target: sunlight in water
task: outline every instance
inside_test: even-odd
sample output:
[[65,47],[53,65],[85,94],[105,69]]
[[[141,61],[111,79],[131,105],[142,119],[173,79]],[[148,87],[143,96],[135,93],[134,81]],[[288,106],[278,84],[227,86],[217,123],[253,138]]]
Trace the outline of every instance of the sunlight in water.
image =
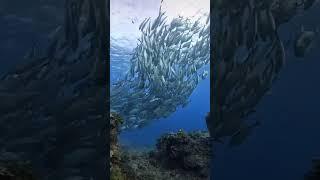
[[[157,17],[160,8],[161,0],[110,0],[110,14],[112,18],[110,18],[110,27],[111,37],[116,38],[118,41],[121,40],[121,44],[132,48],[136,47],[137,39],[140,35],[139,26],[144,19],[148,17],[152,17],[153,18]],[[191,17],[195,18],[197,16],[202,15],[209,12],[210,2],[209,0],[163,0],[162,5],[162,10],[166,11],[169,21],[175,17],[182,16]]]
[[[150,47],[139,46],[139,40],[142,34],[139,28],[140,24],[147,18],[151,17],[151,21],[158,17],[160,8],[165,14],[168,25],[174,18],[181,16],[190,20],[191,25],[201,17],[200,22],[200,27],[205,27],[206,21],[209,13],[210,5],[210,0],[162,0],[130,0],[111,0],[111,16],[110,20],[111,40],[111,46],[110,50],[111,60],[111,75],[116,82],[119,76],[122,79],[130,66],[130,60],[134,51],[134,48],[139,47],[148,48]],[[204,118],[210,107],[209,96],[210,78],[202,79],[199,84],[192,88],[191,94],[183,98],[188,103],[183,107],[177,106],[174,112],[170,110],[165,110],[172,106],[162,106],[166,108],[155,108],[166,113],[171,112],[159,120],[137,129],[139,123],[143,125],[141,122],[150,122],[141,116],[133,117],[135,111],[146,113],[147,112],[150,116],[154,114],[154,109],[145,108],[145,110],[134,106],[141,103],[148,104],[158,100],[150,96],[151,100],[144,96],[135,102],[131,100],[133,96],[114,96],[120,98],[115,98],[113,110],[121,109],[131,109],[127,111],[123,111],[123,114],[128,115],[127,122],[130,126],[129,130],[121,132],[120,141],[125,144],[131,146],[144,146],[153,145],[158,137],[165,133],[178,131],[179,129],[183,129],[187,131],[202,130],[206,129]],[[205,42],[206,47],[209,43],[205,39],[209,38],[208,31],[203,31],[201,36],[198,30],[199,35],[195,35],[196,40],[190,44],[194,47],[199,36],[199,42]],[[192,55],[196,64],[196,57],[204,57],[200,61],[205,61],[206,56],[202,56],[206,53],[197,53]],[[181,101],[181,99],[170,98],[163,102],[174,104]],[[190,27],[188,32],[197,31]],[[126,90],[118,92],[121,94],[126,94]],[[190,79],[188,85],[192,85],[193,81]],[[181,51],[180,54],[186,53],[188,51]],[[204,70],[209,70],[208,65]],[[171,75],[166,75],[163,79],[168,77]],[[132,101],[134,105],[130,105]],[[205,47],[202,51],[205,52]],[[167,98],[170,96],[164,96]],[[129,122],[135,122],[130,124]],[[185,40],[179,41],[184,42]]]

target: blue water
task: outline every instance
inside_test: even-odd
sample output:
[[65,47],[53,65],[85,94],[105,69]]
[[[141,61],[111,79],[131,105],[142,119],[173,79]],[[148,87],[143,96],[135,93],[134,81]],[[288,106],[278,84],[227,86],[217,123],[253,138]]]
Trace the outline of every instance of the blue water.
[[[320,98],[319,94],[320,90],[320,59],[319,46],[316,45],[314,50],[304,58],[300,60],[292,56],[292,51],[288,50],[287,65],[282,71],[279,78],[274,84],[272,88],[272,94],[264,97],[257,107],[257,112],[248,118],[250,118],[261,121],[262,125],[256,129],[255,133],[242,145],[234,149],[226,148],[220,145],[216,145],[215,157],[213,160],[213,165],[212,178],[216,180],[232,180],[236,179],[255,180],[302,180],[305,173],[311,169],[311,158],[320,156],[320,145],[319,141],[320,135],[320,113],[319,109],[320,105]],[[297,24],[303,24],[308,28],[317,26],[320,6],[317,6],[303,16],[293,19],[296,25],[290,24],[283,26],[280,31],[281,38],[285,38],[290,36],[294,33],[293,29],[297,29]]]
[[215,179],[223,180],[242,179],[257,179],[261,180],[280,179],[297,180],[302,178],[304,173],[308,171],[310,167],[312,157],[316,157],[320,156],[320,144],[318,140],[320,137],[320,123],[319,119],[320,113],[319,109],[320,105],[320,97],[317,95],[320,90],[319,80],[320,74],[319,70],[320,64],[319,60],[319,55],[310,62],[296,63],[281,74],[281,78],[274,86],[272,90],[272,95],[266,97],[257,108],[257,113],[251,117],[259,120],[263,123],[261,127],[257,128],[254,135],[248,139],[246,143],[235,149],[227,149],[223,147],[218,147],[214,161],[214,169],[213,171]]
[[[278,80],[273,84],[271,94],[264,97],[256,108],[257,112],[248,117],[250,119],[259,120],[262,124],[260,127],[256,128],[254,133],[245,143],[238,147],[234,148],[227,148],[219,143],[214,145],[215,155],[212,161],[212,179],[217,180],[233,180],[237,179],[254,180],[302,180],[304,174],[310,169],[312,157],[320,157],[320,144],[318,140],[320,137],[320,113],[319,109],[320,105],[320,98],[319,94],[320,90],[320,61],[319,42],[310,53],[304,59],[298,59],[293,56],[292,48],[287,50],[287,64],[282,70]],[[210,93],[210,80],[206,79],[205,81],[201,82],[194,92],[191,97],[191,103],[185,108],[179,109],[168,118],[156,120],[144,128],[123,132],[120,136],[121,143],[133,147],[153,147],[156,142],[156,139],[164,133],[175,131],[182,129],[189,131],[206,129],[204,118],[210,107],[209,101]],[[289,24],[282,26],[279,32],[282,39],[292,38],[299,30],[301,23],[307,28],[314,28],[320,25],[318,21],[320,7],[319,5],[306,13],[294,19]]]
[[[140,37],[139,24],[146,18],[151,17],[155,18],[158,14],[161,1],[153,0],[141,0],[133,2],[126,0],[115,0],[111,2],[111,46],[110,50],[111,58],[111,82],[115,82],[124,77],[125,73],[129,68],[129,61],[132,55],[132,52],[138,42],[136,39]],[[175,112],[166,118],[156,119],[143,128],[123,131],[120,135],[120,143],[130,147],[139,148],[154,147],[157,139],[165,133],[176,132],[181,129],[187,131],[206,130],[205,117],[210,109],[210,79],[208,78],[199,83],[189,99],[190,103],[184,108],[178,107],[176,112]],[[200,0],[195,7],[195,2],[191,0],[177,0],[175,1],[164,1],[162,5],[163,10],[166,11],[169,18],[176,18],[180,14],[196,19],[196,14],[200,15],[200,9],[207,8],[203,11],[209,11],[208,0]],[[184,7],[189,8],[186,10],[180,7]],[[209,65],[205,68],[209,71]]]
[[[204,80],[200,82],[192,94],[189,99],[190,103],[186,107],[182,108],[180,107],[176,109],[178,110],[169,116],[170,117],[155,120],[143,128],[123,131],[120,135],[120,143],[131,148],[145,148],[154,147],[157,139],[163,134],[172,132],[176,132],[180,129],[190,132],[199,130],[203,131],[206,130],[205,118],[206,114],[210,111],[210,81],[209,76]],[[111,83],[115,82],[119,79],[123,78],[126,72],[129,68],[129,61],[132,56],[132,49],[126,47],[122,47],[121,44],[116,42],[118,40],[114,39],[111,42],[111,47],[110,52],[111,56]],[[204,69],[210,71],[209,65],[205,65]]]
[[140,129],[136,129],[129,131],[122,132],[120,136],[120,142],[125,145],[132,147],[138,148],[143,147],[152,147],[156,144],[156,139],[165,133],[176,132],[180,129],[187,131],[195,131],[199,130],[203,131],[206,130],[205,118],[206,114],[210,111],[210,79],[208,78],[199,83],[199,84],[190,97],[190,103],[184,108],[178,108],[177,111],[167,118],[156,120],[145,127]]

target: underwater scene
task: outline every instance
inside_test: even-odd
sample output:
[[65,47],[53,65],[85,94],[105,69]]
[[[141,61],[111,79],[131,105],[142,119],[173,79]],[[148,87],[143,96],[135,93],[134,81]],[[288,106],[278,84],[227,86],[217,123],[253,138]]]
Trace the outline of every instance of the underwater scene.
[[117,1],[111,1],[110,15],[110,43],[111,101],[110,106],[112,111],[119,113],[125,120],[121,127],[120,142],[128,146],[145,147],[155,145],[156,139],[165,133],[181,130],[189,131],[206,129],[205,118],[210,108],[210,80],[209,75],[210,71],[209,64],[210,59],[209,50],[210,35],[209,20],[209,0],[202,0],[198,2],[190,1],[133,1],[125,0]]
[[[0,6],[0,179],[49,180],[99,180],[103,179],[120,180],[232,180],[236,179],[259,180],[320,180],[319,109],[320,105],[319,86],[319,18],[320,4],[318,0],[204,0],[111,0],[109,9],[108,0],[30,0],[26,1],[12,0],[1,0]],[[111,82],[109,86],[109,69]]]
[[109,178],[106,165],[107,160],[106,150],[108,138],[106,131],[106,101],[106,50],[105,39],[108,32],[105,27],[108,23],[106,0],[30,0],[26,1],[14,0],[0,0],[0,122],[0,180],[25,180],[100,180]]
[[[212,0],[206,4],[199,1],[191,7],[181,7],[189,1],[168,1],[154,2],[158,6],[148,12],[150,4],[143,2],[143,11],[138,15],[149,14],[141,18],[133,14],[141,9],[138,1],[134,3],[127,2],[111,4],[111,77],[111,119],[118,120],[111,127],[119,127],[111,131],[111,170],[112,178],[135,179],[217,179],[222,180],[245,179],[263,180],[276,179],[299,179],[312,180],[319,179],[320,170],[319,145],[316,141],[319,137],[318,109],[319,105],[318,91],[319,27],[318,19],[320,6],[317,0],[280,0],[264,1],[246,0],[241,2]],[[190,8],[199,9],[203,6],[210,7],[210,19],[205,20],[205,24],[193,22],[191,29],[187,22],[194,19],[192,15],[185,22],[183,14],[189,12]],[[120,37],[120,28],[115,30],[121,18],[112,18],[117,12],[116,4],[128,12],[122,30],[131,35]],[[190,43],[180,36],[187,28],[190,35],[199,34],[197,43]],[[179,18],[170,20],[171,13]],[[136,28],[123,28],[129,24]],[[181,12],[174,7],[185,8]],[[181,50],[180,46],[187,47],[186,51]],[[208,59],[205,49],[209,48]],[[171,25],[162,26],[166,21]],[[181,67],[187,71],[178,71]],[[204,39],[211,36],[211,41]],[[129,6],[135,7],[131,12]]]
[[136,1],[124,0],[111,0],[110,5],[110,104],[111,117],[110,121],[111,127],[110,133],[111,137],[110,147],[111,169],[111,179],[189,179],[207,179],[209,175],[209,165],[211,149],[206,123],[206,118],[210,108],[210,19],[209,12],[210,4],[209,0],[194,1],[190,0],[163,1],[157,0],[140,0]]
[[[238,20],[245,20],[247,12],[252,13],[253,21],[248,18],[248,24],[253,23],[253,31],[246,30],[240,33],[250,33],[240,38],[248,38],[252,33],[256,38],[252,41],[247,41],[245,46],[240,45],[244,41],[235,39],[240,36],[233,36],[230,44],[218,43],[214,50],[222,49],[229,47],[226,51],[230,53],[230,46],[236,48],[235,59],[243,52],[244,46],[252,47],[251,57],[256,61],[275,62],[268,67],[267,63],[258,65],[252,64],[246,64],[244,75],[239,75],[242,79],[256,76],[247,72],[257,70],[262,73],[260,83],[253,84],[247,92],[256,92],[247,97],[242,94],[245,104],[249,104],[251,100],[256,101],[252,107],[252,113],[243,116],[246,122],[258,122],[253,131],[244,130],[242,134],[240,129],[238,138],[230,141],[231,147],[220,143],[215,143],[211,174],[213,179],[222,180],[244,179],[253,180],[287,179],[294,180],[304,179],[311,180],[319,179],[319,167],[320,145],[317,141],[320,137],[319,109],[320,105],[319,90],[320,43],[319,30],[320,24],[319,19],[320,5],[318,1],[286,1],[276,1],[264,2],[260,4],[254,2],[251,6],[226,4],[226,9],[219,12],[214,9],[212,15],[238,10]],[[230,121],[229,111],[227,111],[228,120],[224,120],[226,127],[222,134],[226,135],[227,130],[236,125],[237,121]],[[223,27],[239,32],[237,18],[227,24]],[[226,54],[218,52],[213,58],[220,58],[216,61],[227,60]],[[277,48],[276,44],[280,45],[278,52],[274,51],[274,59],[272,53],[265,58],[263,55],[273,51],[270,47]],[[242,101],[241,97],[233,103],[232,111],[239,108],[238,103]],[[226,88],[220,84],[217,88],[221,91],[220,97],[226,92]],[[219,34],[219,28],[224,28],[219,26],[214,32],[214,36]],[[250,106],[242,106],[240,111],[248,110]],[[214,19],[211,26],[216,26],[218,20]],[[273,81],[268,81],[269,77],[275,77]],[[219,135],[219,129],[215,128],[215,133]],[[258,49],[266,49],[261,54]],[[261,96],[252,96],[260,92]],[[273,45],[267,42],[278,42]],[[247,62],[249,57],[245,56]],[[272,68],[276,69],[272,73]]]

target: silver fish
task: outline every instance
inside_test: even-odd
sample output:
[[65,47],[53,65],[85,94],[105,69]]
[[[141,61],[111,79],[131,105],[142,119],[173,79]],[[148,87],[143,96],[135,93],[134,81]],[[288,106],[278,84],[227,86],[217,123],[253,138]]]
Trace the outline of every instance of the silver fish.
[[[166,21],[167,17],[164,12],[159,12],[159,15],[154,20],[146,19],[140,24],[139,28],[142,33],[134,52],[130,62],[129,72],[126,76],[125,82],[111,88],[111,107],[122,115],[125,120],[123,125],[124,129],[141,127],[149,121],[163,117],[167,117],[172,113],[181,105],[185,106],[187,100],[199,82],[206,76],[205,72],[199,75],[197,71],[209,63],[210,52],[209,43],[209,26],[200,24],[200,20],[192,24],[189,20],[182,17],[173,19],[168,25]],[[198,36],[200,29],[202,30],[200,38]],[[112,92],[121,92],[116,95]],[[130,117],[137,117],[135,119]]]

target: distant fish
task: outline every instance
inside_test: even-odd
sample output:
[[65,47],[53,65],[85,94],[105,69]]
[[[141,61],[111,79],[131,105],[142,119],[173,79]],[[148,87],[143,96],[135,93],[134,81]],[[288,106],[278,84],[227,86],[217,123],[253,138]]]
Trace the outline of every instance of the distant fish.
[[144,30],[144,28],[147,23],[150,19],[151,18],[147,18],[140,24],[139,29],[140,30]]
[[149,101],[152,102],[160,100],[160,98],[155,98],[151,100]]
[[138,128],[140,126],[136,124],[136,125],[133,126],[134,129]]
[[[112,86],[111,92],[111,107],[122,115],[125,120],[123,127],[128,128],[136,128],[141,127],[149,121],[156,119],[170,116],[180,106],[184,107],[188,104],[188,100],[194,90],[200,81],[208,76],[208,72],[204,71],[200,73],[200,69],[209,63],[210,53],[209,41],[210,35],[208,20],[205,24],[200,23],[200,18],[194,24],[182,17],[175,18],[170,22],[166,22],[167,17],[165,13],[160,10],[158,15],[155,19],[147,18],[139,25],[139,30],[142,32],[132,56],[129,69],[121,85]],[[198,35],[201,28],[202,32]]]
[[294,53],[296,57],[304,57],[307,52],[311,49],[312,45],[312,44],[316,38],[316,35],[317,33],[313,31],[308,31],[303,29],[305,28],[302,27],[300,32],[295,39],[294,44]]

